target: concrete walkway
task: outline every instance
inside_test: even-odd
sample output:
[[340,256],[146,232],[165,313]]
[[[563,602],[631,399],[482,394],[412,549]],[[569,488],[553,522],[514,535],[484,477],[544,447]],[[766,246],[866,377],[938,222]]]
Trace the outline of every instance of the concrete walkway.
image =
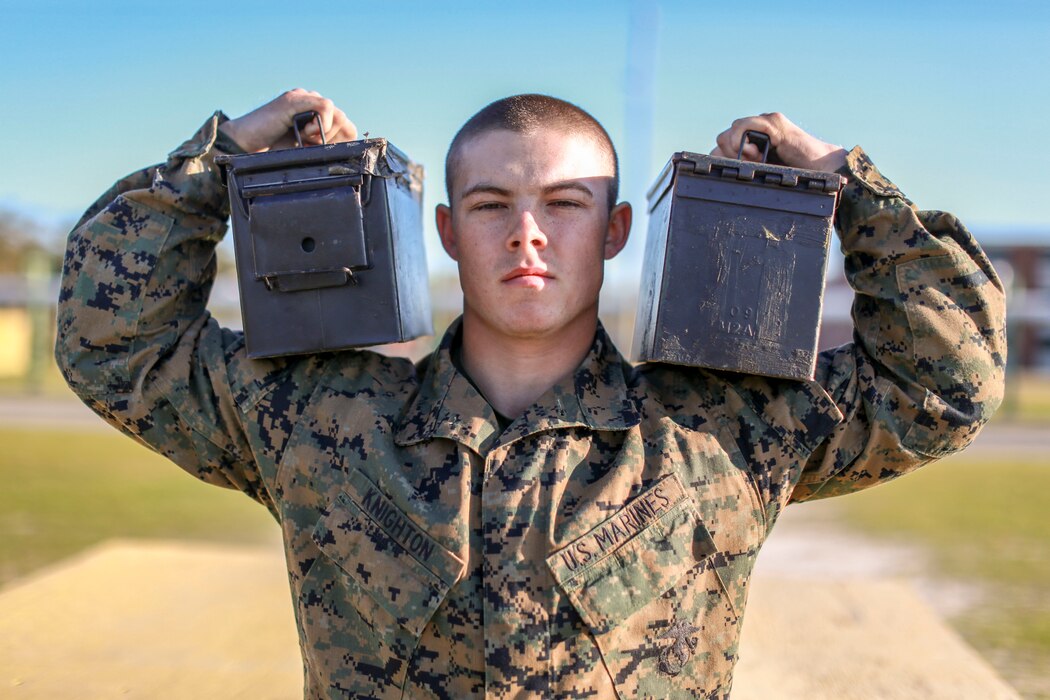
[[[155,700],[214,698],[276,699],[301,697],[301,669],[282,555],[279,548],[245,548],[171,542],[111,541],[0,592],[0,698],[26,700],[136,698]],[[849,700],[853,699],[918,700],[1012,699],[1019,697],[901,581],[867,579],[787,578],[758,573],[755,580],[745,627],[733,700]]]
[[107,424],[70,393],[68,397],[23,396],[19,397],[4,396],[0,398],[0,426],[7,428],[63,428],[77,430],[113,430]]
[[[113,430],[71,394],[67,397],[45,396],[0,396],[0,426],[32,428],[51,427],[64,427],[69,429],[98,430]],[[1039,451],[1044,451],[1048,448],[1047,425],[1002,423],[994,422],[983,430],[970,448],[970,452],[984,450],[998,454]]]

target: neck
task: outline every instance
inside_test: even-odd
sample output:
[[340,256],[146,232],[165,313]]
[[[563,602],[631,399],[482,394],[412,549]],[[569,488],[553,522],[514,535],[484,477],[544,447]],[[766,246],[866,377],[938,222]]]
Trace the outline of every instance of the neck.
[[596,309],[557,333],[522,337],[506,335],[488,325],[468,312],[464,314],[462,332],[462,360],[465,370],[496,412],[511,418],[517,417],[552,387],[573,374],[590,349],[597,326]]

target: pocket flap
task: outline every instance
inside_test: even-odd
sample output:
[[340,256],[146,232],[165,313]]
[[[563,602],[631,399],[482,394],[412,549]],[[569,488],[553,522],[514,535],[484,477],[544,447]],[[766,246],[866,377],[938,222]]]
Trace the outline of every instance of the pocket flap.
[[547,563],[555,579],[571,600],[584,621],[597,633],[608,631],[670,588],[688,572],[715,553],[716,547],[701,519],[693,501],[685,492],[677,476],[671,475],[640,495],[600,525],[549,557]]
[[340,492],[316,526],[311,536],[321,551],[373,598],[404,628],[418,636],[464,570],[464,563],[427,534],[388,499],[358,470],[351,475],[346,492]]

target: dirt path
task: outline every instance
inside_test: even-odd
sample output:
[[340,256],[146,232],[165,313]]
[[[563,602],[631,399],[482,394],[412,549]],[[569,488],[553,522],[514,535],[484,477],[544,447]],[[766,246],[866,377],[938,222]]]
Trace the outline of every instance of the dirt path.
[[833,580],[860,580],[897,579],[907,581],[925,603],[943,617],[952,617],[980,603],[982,592],[978,586],[933,576],[927,552],[920,546],[897,543],[866,536],[845,526],[838,512],[838,503],[834,499],[790,506],[784,512],[759,556],[755,571],[756,577],[798,577]]

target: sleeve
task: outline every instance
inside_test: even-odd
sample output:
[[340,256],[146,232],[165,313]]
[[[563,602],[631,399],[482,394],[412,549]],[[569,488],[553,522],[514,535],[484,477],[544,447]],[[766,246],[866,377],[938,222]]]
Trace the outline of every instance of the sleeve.
[[169,155],[166,163],[134,173],[116,184],[88,210],[68,239],[59,298],[56,359],[69,385],[78,396],[108,422],[208,483],[239,489],[277,513],[266,478],[280,460],[280,453],[310,392],[311,361],[253,361],[246,358],[241,334],[220,328],[205,309],[216,268],[214,248],[225,232],[228,206],[214,157],[218,151],[238,152],[236,145],[220,136],[218,128],[226,117],[216,112],[194,136]]
[[809,455],[790,498],[795,502],[852,492],[894,478],[967,446],[1002,401],[1006,358],[1004,289],[986,255],[960,221],[948,213],[917,210],[890,181],[881,175],[861,149],[855,148],[847,157],[848,182],[843,191],[835,219],[844,252],[847,277],[856,294],[852,312],[855,327],[854,342],[820,354],[816,379],[843,417]]

